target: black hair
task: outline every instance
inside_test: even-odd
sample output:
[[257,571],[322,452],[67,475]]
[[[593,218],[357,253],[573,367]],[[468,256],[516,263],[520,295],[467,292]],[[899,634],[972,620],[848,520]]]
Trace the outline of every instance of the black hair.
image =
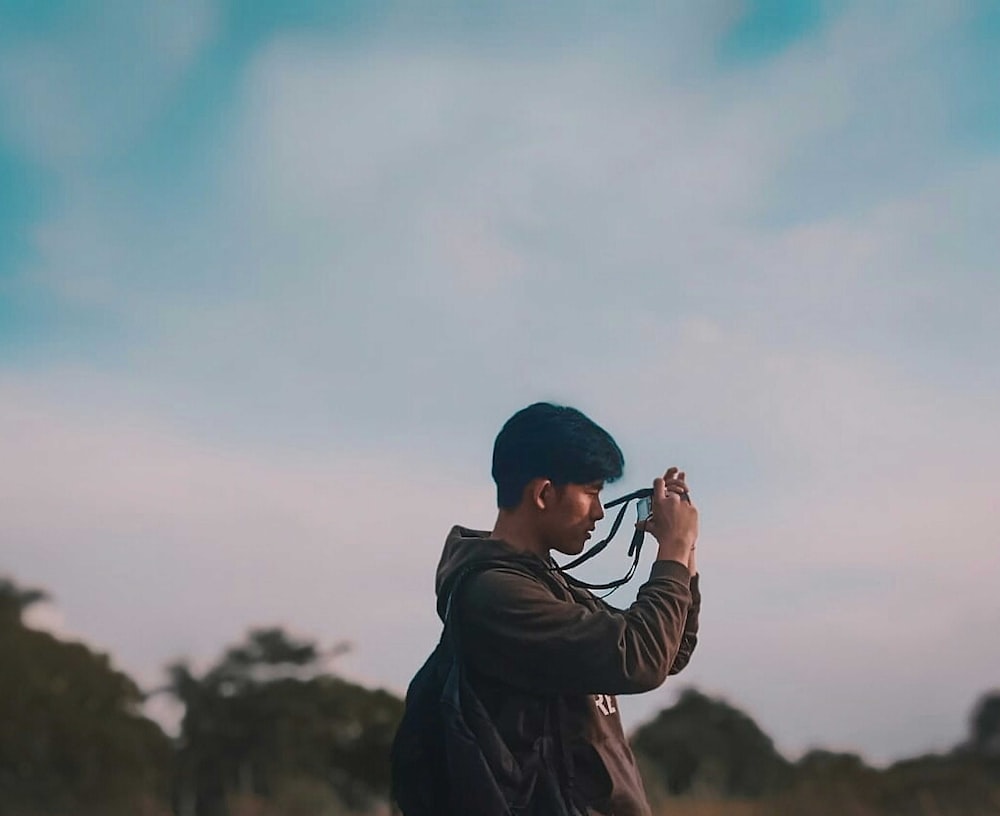
[[525,486],[534,478],[547,478],[557,485],[589,483],[599,481],[609,482],[621,477],[624,467],[624,455],[610,434],[577,409],[539,402],[520,410],[507,420],[495,440],[492,464],[492,475],[497,487],[497,503],[499,508],[512,509],[520,503]]

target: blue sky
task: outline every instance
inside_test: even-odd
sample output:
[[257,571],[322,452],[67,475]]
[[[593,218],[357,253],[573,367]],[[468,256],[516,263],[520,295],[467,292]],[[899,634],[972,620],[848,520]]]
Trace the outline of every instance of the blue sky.
[[[10,464],[0,479],[0,568],[57,596],[43,622],[101,645],[151,686],[164,662],[182,653],[206,660],[250,625],[280,621],[307,635],[358,644],[340,670],[400,690],[437,635],[430,595],[438,549],[450,524],[492,524],[489,454],[495,432],[511,412],[537,398],[576,404],[614,432],[629,458],[624,491],[678,461],[687,468],[704,515],[705,641],[680,683],[623,703],[633,725],[670,702],[685,680],[744,705],[791,754],[815,744],[856,749],[879,761],[954,744],[976,695],[1000,681],[1000,658],[986,644],[1000,622],[993,469],[997,456],[1000,169],[1000,18],[991,3],[716,2],[699,4],[237,3],[232,2],[0,3],[0,456]],[[619,572],[612,555],[596,571]]]

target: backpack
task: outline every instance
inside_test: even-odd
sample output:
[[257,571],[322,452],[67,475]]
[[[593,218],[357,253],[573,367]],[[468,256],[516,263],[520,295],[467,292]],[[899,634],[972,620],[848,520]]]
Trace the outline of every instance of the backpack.
[[516,757],[510,752],[468,679],[460,649],[455,598],[463,582],[470,574],[490,568],[488,563],[468,568],[458,575],[447,600],[444,626],[439,643],[412,680],[406,693],[404,714],[391,750],[391,795],[403,816],[580,816],[582,810],[573,803],[571,758],[558,727],[561,700],[556,695],[546,699],[545,727],[528,756]]

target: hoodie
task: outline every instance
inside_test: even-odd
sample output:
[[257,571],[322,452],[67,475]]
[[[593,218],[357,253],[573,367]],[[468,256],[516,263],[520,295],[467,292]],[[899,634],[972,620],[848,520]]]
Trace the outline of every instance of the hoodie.
[[572,587],[539,556],[521,552],[486,532],[455,526],[446,539],[436,576],[437,609],[442,621],[455,578],[468,567],[489,565],[464,581],[457,603],[460,644],[470,681],[514,756],[527,755],[543,728],[547,700],[557,694],[563,702],[560,729],[572,757],[575,795],[593,816],[650,816],[650,812],[634,758],[621,724],[617,695],[653,690],[686,665],[696,644],[700,598],[697,576],[690,578],[687,567],[677,561],[657,560],[631,607],[619,611],[585,590]]

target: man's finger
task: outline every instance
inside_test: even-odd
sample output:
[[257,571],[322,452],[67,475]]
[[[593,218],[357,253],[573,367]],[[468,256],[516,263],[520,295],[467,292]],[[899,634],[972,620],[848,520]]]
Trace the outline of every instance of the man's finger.
[[666,492],[664,479],[659,477],[654,479],[653,490],[654,497],[662,499]]

